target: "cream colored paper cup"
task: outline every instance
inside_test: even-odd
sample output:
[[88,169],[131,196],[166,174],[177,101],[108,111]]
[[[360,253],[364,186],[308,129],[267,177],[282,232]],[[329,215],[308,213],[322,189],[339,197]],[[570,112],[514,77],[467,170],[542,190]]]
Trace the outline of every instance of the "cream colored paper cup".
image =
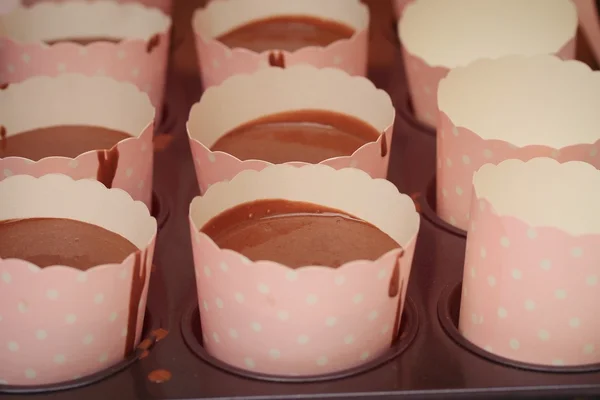
[[[154,106],[160,110],[163,100],[171,23],[171,18],[157,9],[152,9],[136,3],[123,4],[107,0],[82,1],[72,0],[58,3],[46,2],[29,7],[22,7],[0,17],[0,83],[16,83],[38,75],[55,76],[65,73],[79,73],[88,76],[107,76],[119,81],[130,82],[149,95]],[[45,42],[69,39],[106,39],[120,40],[116,43],[94,42],[84,45],[71,42],[61,42],[49,45]]]
[[[153,149],[152,148],[154,109],[147,96],[132,84],[119,82],[105,77],[89,77],[77,74],[65,74],[57,77],[35,77],[16,84],[12,84],[0,91],[0,128],[9,142],[11,137],[30,130],[54,126],[69,125],[81,125],[102,127],[128,133],[131,137],[120,141],[112,150],[102,152],[117,156],[117,166],[114,172],[104,183],[111,187],[123,189],[135,199],[144,202],[150,209],[152,192]],[[38,177],[50,173],[62,173],[77,179],[87,178],[96,179],[101,171],[98,152],[94,150],[81,154],[75,158],[59,157],[47,157],[35,162],[22,157],[12,157],[0,158],[0,181],[13,175],[24,174]]]
[[600,73],[591,71],[587,65],[576,61],[563,61],[553,56],[510,56],[495,60],[480,60],[469,65],[452,71],[441,81],[438,94],[440,110],[437,132],[437,213],[447,222],[466,231],[468,226],[472,176],[483,164],[490,163],[496,164],[510,158],[526,160],[536,157],[550,157],[562,162],[575,160],[588,162],[600,169],[600,129]]
[[276,16],[306,16],[333,21],[347,25],[356,31],[352,38],[336,41],[325,47],[307,47],[291,52],[274,50],[278,59],[282,59],[286,67],[301,64],[309,64],[320,68],[331,67],[341,69],[352,75],[365,76],[367,71],[368,51],[369,8],[358,0],[314,0],[292,1],[268,0],[217,0],[209,2],[206,7],[198,9],[194,14],[192,23],[196,39],[196,47],[204,88],[219,84],[232,75],[243,73],[251,73],[261,68],[269,66],[270,51],[258,53],[242,48],[231,49],[216,39],[220,36],[238,27],[254,21]]
[[[335,170],[324,165],[309,165],[299,168],[286,165],[274,165],[259,171],[243,171],[230,181],[214,184],[204,195],[193,200],[190,209],[190,224],[202,328],[206,340],[203,344],[209,353],[220,360],[236,367],[257,372],[280,375],[312,375],[329,373],[354,367],[378,357],[388,350],[398,331],[419,227],[419,216],[410,197],[399,193],[394,185],[383,179],[374,180],[362,171],[354,169]],[[372,224],[397,241],[402,248],[391,250],[374,261],[357,260],[343,265],[336,269],[320,266],[308,266],[295,269],[270,261],[253,262],[236,252],[220,249],[201,229],[210,219],[239,204],[269,198],[313,203],[341,210]],[[389,291],[390,285],[400,288],[392,297]]]
[[[352,77],[343,71],[334,69],[320,69],[310,66],[296,66],[285,69],[271,68],[262,69],[252,74],[244,74],[232,77],[220,85],[209,88],[191,110],[187,127],[198,183],[202,193],[213,183],[233,178],[237,173],[246,169],[260,170],[272,164],[261,160],[241,160],[225,152],[209,150],[216,141],[235,128],[251,121],[270,115],[287,112],[310,110],[322,110],[343,114],[360,119],[383,134],[376,141],[365,144],[351,155],[326,159],[322,163],[338,169],[351,167],[363,170],[375,178],[385,178],[387,174],[395,113],[390,97],[384,91],[376,89],[372,83],[363,77]],[[305,165],[296,161],[293,165]]]
[[600,363],[600,293],[598,289],[600,273],[600,172],[591,165],[581,162],[569,162],[561,164],[550,158],[537,158],[524,162],[517,160],[507,160],[497,165],[486,164],[476,173],[473,180],[474,190],[471,211],[472,221],[468,231],[459,328],[463,335],[476,345],[500,356],[518,361],[543,365],[568,366]]
[[510,55],[524,55],[555,54],[564,59],[573,59],[575,55],[575,40],[578,22],[576,8],[570,0],[460,0],[449,1],[429,0],[415,0],[405,7],[398,28],[411,98],[417,119],[430,126],[435,126],[438,112],[436,93],[439,81],[446,76],[451,69],[464,66],[480,58],[498,58]]
[[[135,348],[141,337],[156,234],[156,221],[150,215],[144,204],[135,201],[122,190],[106,188],[97,181],[87,180],[76,181],[64,175],[52,174],[37,178],[25,175],[12,176],[0,182],[0,220],[36,218],[65,218],[93,224],[118,234],[127,239],[139,249],[138,253],[132,254],[121,263],[96,266],[86,271],[64,266],[39,267],[27,261],[16,259],[0,259],[0,311],[2,328],[0,332],[0,379],[3,385],[37,385],[57,383],[96,373],[118,363]],[[142,290],[134,306],[135,313],[130,313],[131,290],[133,284],[142,286]]]

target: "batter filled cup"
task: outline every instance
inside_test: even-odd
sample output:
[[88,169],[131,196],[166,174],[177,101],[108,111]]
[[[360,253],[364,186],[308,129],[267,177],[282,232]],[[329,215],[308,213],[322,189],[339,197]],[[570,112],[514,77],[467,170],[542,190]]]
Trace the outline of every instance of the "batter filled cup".
[[51,174],[39,178],[23,175],[13,176],[0,182],[0,311],[1,318],[0,345],[0,384],[11,385],[41,385],[67,381],[98,372],[120,362],[134,351],[141,336],[156,233],[156,223],[143,203],[133,201],[123,190],[108,189],[93,179],[75,181],[65,175]]
[[512,360],[542,365],[570,366],[600,363],[600,294],[598,290],[600,271],[600,172],[591,165],[581,162],[569,162],[562,164],[550,158],[537,158],[524,162],[517,160],[507,160],[497,165],[486,164],[476,173],[473,180],[474,190],[471,211],[472,221],[468,231],[459,327],[462,334],[474,344],[490,352]]
[[34,76],[55,76],[65,73],[79,73],[88,76],[104,76],[113,78],[119,81],[130,82],[149,95],[154,106],[160,110],[162,106],[171,22],[169,17],[157,9],[148,8],[136,3],[121,4],[114,1],[97,0],[88,2],[84,1],[45,2],[29,7],[20,7],[0,17],[0,83],[17,83]]
[[424,124],[435,127],[438,113],[437,94],[438,83],[453,68],[465,66],[480,58],[498,58],[510,55],[522,55],[555,54],[564,59],[573,59],[575,55],[575,40],[578,22],[576,8],[570,0],[547,1],[543,0],[462,0],[450,1],[428,0],[415,0],[405,7],[398,28],[411,98],[416,118]]
[[135,199],[143,202],[150,208],[152,189],[153,150],[152,146],[154,109],[147,96],[132,84],[119,82],[105,77],[91,77],[75,74],[66,74],[56,77],[35,77],[22,82],[5,86],[0,92],[0,180],[18,174],[40,176],[50,173],[62,173],[77,179],[88,178],[100,180],[106,187],[123,189]]
[[357,0],[315,0],[293,1],[265,0],[217,0],[196,11],[193,17],[193,27],[196,38],[196,46],[202,79],[205,87],[216,85],[233,75],[252,72],[268,66],[287,67],[299,64],[309,64],[320,68],[331,67],[341,69],[352,75],[365,76],[367,69],[369,14],[368,7]]
[[190,222],[204,346],[212,356],[235,367],[262,373],[288,376],[326,374],[358,366],[382,355],[397,338],[419,225],[419,216],[410,197],[399,193],[391,183],[383,179],[374,180],[362,171],[354,169],[335,170],[324,165],[309,165],[297,168],[287,165],[274,165],[259,171],[243,171],[230,181],[214,184],[204,195],[193,200],[190,209]]
[[241,171],[247,169],[260,170],[270,165],[289,162],[299,165],[310,163],[322,163],[338,169],[351,167],[363,170],[375,178],[385,178],[387,173],[395,112],[390,97],[364,77],[352,77],[342,71],[334,69],[320,69],[310,66],[297,66],[284,69],[276,68],[262,69],[252,74],[233,76],[220,85],[208,89],[199,102],[192,107],[187,126],[196,173],[201,192],[216,182],[230,179]]
[[554,56],[544,55],[531,57],[511,56],[495,60],[481,60],[452,71],[441,81],[438,94],[440,111],[437,133],[437,213],[443,220],[466,231],[470,217],[471,183],[474,172],[487,163],[497,164],[506,159],[528,160],[535,157],[550,157],[562,162],[575,160],[588,162],[600,169],[600,158],[598,154],[600,117],[596,110],[600,109],[600,75],[581,62],[575,61],[563,61]]

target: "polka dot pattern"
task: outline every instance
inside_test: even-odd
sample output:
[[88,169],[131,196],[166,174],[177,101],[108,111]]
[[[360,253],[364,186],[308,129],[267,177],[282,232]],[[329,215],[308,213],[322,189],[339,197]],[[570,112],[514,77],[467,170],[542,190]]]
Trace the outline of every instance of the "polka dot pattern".
[[[406,67],[407,82],[416,118],[422,123],[431,127],[435,127],[439,111],[437,104],[437,90],[440,80],[444,78],[449,71],[447,68],[439,67],[431,67],[420,58],[410,53],[403,47],[403,57]],[[454,161],[450,159],[450,164]]]
[[[269,67],[268,54],[259,54],[240,49],[231,49],[217,41],[197,35],[195,43],[200,65],[202,79],[205,88],[218,85],[232,75],[249,74],[261,68]],[[355,76],[366,76],[366,68],[368,41],[368,32],[364,30],[354,35],[351,39],[336,43],[324,48],[304,48],[291,53],[285,53],[285,66],[291,66],[305,64],[312,65],[319,68],[337,68]]]
[[[600,316],[597,306],[600,302],[600,293],[597,289],[597,278],[600,274],[600,235],[572,236],[555,228],[529,226],[524,222],[510,216],[500,217],[493,212],[494,208],[487,200],[476,199],[471,208],[472,221],[478,226],[476,233],[468,232],[463,285],[463,293],[469,293],[462,298],[459,328],[468,339],[480,347],[491,346],[491,352],[514,360],[545,365],[572,365],[596,363],[600,362],[600,340],[597,333],[600,329]],[[481,256],[484,247],[486,257]]]
[[116,44],[98,43],[89,45],[84,48],[71,43],[62,43],[48,47],[37,44],[26,44],[15,42],[9,39],[0,39],[0,82],[15,83],[20,82],[31,77],[40,75],[53,76],[63,73],[79,73],[90,76],[109,76],[117,80],[135,84],[140,90],[148,93],[153,104],[162,104],[168,45],[168,35],[164,33],[159,35],[159,45],[150,53],[146,52],[147,42],[140,40],[130,40]]
[[[131,195],[133,199],[144,202],[146,206],[151,207],[151,199],[152,189],[151,185],[139,185],[140,182],[152,182],[153,153],[149,151],[141,151],[142,146],[150,147],[152,145],[153,131],[152,124],[137,138],[127,140],[118,145],[119,151],[119,162],[112,187],[122,189]],[[61,173],[76,179],[96,178],[98,168],[98,157],[95,151],[81,155],[75,159],[46,159],[36,162],[32,162],[25,159],[12,157],[0,159],[0,180],[15,174],[23,174],[38,177],[50,173]],[[48,300],[56,301],[58,295],[53,288],[48,288],[45,292]],[[0,282],[10,278],[0,275]],[[85,279],[84,273],[80,279]],[[98,298],[99,303],[103,301]]]
[[[16,385],[49,384],[71,379],[76,375],[85,376],[96,372],[122,359],[126,339],[122,332],[127,333],[131,279],[134,260],[112,268],[94,269],[84,273],[71,269],[46,269],[30,268],[30,263],[14,260],[0,260],[0,290],[2,297],[0,304],[0,360],[0,376],[8,384]],[[137,332],[141,332],[143,313],[137,320]],[[120,279],[122,269],[126,271],[126,279]],[[145,310],[146,300],[144,296],[140,307]],[[95,359],[98,363],[90,363],[89,359]],[[147,269],[153,260],[148,259]],[[82,358],[82,352],[90,357]]]
[[[255,160],[242,161],[226,153],[214,153],[197,139],[190,139],[190,146],[193,157],[197,180],[202,193],[215,183],[225,180],[229,180],[240,172],[246,170],[254,170],[259,171],[272,164],[265,161]],[[381,143],[373,142],[365,145],[351,156],[342,157],[326,160],[320,163],[336,169],[351,168],[357,168],[366,172],[372,177],[377,179],[386,177],[389,163],[389,152],[385,157],[381,157]],[[390,144],[393,129],[390,125],[385,131],[385,138]],[[303,165],[304,163],[296,162],[295,165]],[[291,274],[289,280],[295,278]]]
[[[387,255],[376,267],[366,266],[364,262],[348,265],[336,270],[323,268],[302,269],[293,271],[270,262],[253,262],[250,269],[237,254],[216,249],[203,235],[193,244],[202,327],[209,339],[205,342],[208,351],[216,357],[231,365],[264,373],[293,374],[314,374],[316,369],[324,374],[356,366],[379,355],[388,349],[392,338],[398,300],[387,295],[397,255]],[[413,241],[407,246],[401,269],[402,279],[407,280],[414,247]],[[209,277],[203,272],[206,265],[212,272]],[[227,272],[217,267],[223,263],[228,265]],[[218,335],[219,341],[215,341],[213,334]],[[203,307],[204,302],[209,305],[208,309]]]
[[[549,147],[541,146],[529,146],[522,148],[518,148],[507,142],[496,140],[485,141],[475,133],[467,129],[454,126],[447,115],[442,112],[439,116],[437,143],[437,152],[438,162],[441,166],[437,171],[436,183],[437,187],[437,213],[445,221],[463,230],[467,230],[469,226],[469,217],[473,174],[483,165],[487,163],[497,164],[507,159],[520,159],[524,161],[538,157],[551,157],[561,162],[572,161],[584,161],[600,169],[600,157],[595,156],[600,148],[600,141],[593,144],[583,144],[565,148],[558,152]],[[538,232],[533,228],[527,232],[526,237],[531,240],[535,240]],[[498,239],[504,247],[510,247],[511,243],[508,237]],[[582,256],[582,249],[576,247],[571,250],[576,258]],[[454,130],[459,134],[451,134]],[[464,154],[467,148],[469,153]],[[468,162],[464,163],[466,157]]]

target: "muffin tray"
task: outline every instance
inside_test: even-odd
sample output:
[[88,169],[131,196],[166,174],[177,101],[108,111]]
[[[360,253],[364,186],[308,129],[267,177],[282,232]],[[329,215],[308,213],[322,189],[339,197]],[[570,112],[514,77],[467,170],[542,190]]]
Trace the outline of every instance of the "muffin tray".
[[581,367],[544,367],[507,360],[480,349],[461,336],[457,329],[465,246],[465,232],[444,223],[435,213],[435,132],[425,127],[413,118],[403,73],[400,52],[396,50],[392,66],[384,70],[380,67],[370,69],[370,78],[392,96],[397,112],[388,178],[404,193],[411,195],[421,214],[421,226],[399,338],[386,354],[360,367],[329,375],[319,375],[299,378],[254,374],[230,366],[210,356],[203,348],[188,224],[189,203],[198,193],[185,127],[188,109],[201,93],[199,77],[171,71],[161,132],[172,135],[155,153],[153,207],[159,230],[142,342],[135,354],[120,364],[93,376],[58,385],[34,387],[0,386],[0,399],[49,398],[60,400],[133,399],[188,399],[233,398],[272,399],[363,398],[382,399],[411,398],[445,399],[452,398],[567,398],[600,396],[600,364]]

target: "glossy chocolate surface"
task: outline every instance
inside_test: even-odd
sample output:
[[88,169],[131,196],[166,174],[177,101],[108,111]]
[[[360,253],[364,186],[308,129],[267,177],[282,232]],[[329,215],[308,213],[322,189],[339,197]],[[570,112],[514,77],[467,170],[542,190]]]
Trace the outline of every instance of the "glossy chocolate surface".
[[373,225],[338,210],[309,203],[280,200],[260,200],[239,205],[220,214],[209,221],[202,229],[220,248],[233,250],[244,255],[253,261],[270,260],[294,268],[310,265],[326,266],[336,268],[348,262],[358,260],[375,260],[390,250],[400,247],[393,239]]
[[109,150],[120,141],[132,137],[126,133],[102,127],[94,126],[65,125],[41,128],[15,134],[10,136],[2,135],[0,139],[0,158],[13,156],[26,158],[37,161],[43,158],[55,156],[74,158],[86,152],[96,150]]
[[283,16],[253,21],[238,27],[216,38],[230,48],[244,48],[258,53],[270,50],[283,50],[292,52],[304,47],[313,46],[324,47],[336,41],[350,38],[355,33],[354,29],[344,24],[335,21],[306,16]]
[[352,116],[319,110],[308,110],[270,115],[247,123],[225,134],[210,149],[214,151],[222,151],[233,155],[242,160],[257,159],[277,163],[283,163],[293,161],[300,161],[310,163],[318,163],[327,159],[340,156],[348,156],[365,144],[376,141],[381,133],[370,125]]
[[116,233],[107,230],[99,226],[75,220],[59,218],[32,218],[26,219],[0,221],[0,258],[4,259],[13,258],[26,260],[42,268],[54,265],[61,265],[76,268],[84,271],[98,265],[116,263],[120,263],[131,254],[139,250],[130,241]]

